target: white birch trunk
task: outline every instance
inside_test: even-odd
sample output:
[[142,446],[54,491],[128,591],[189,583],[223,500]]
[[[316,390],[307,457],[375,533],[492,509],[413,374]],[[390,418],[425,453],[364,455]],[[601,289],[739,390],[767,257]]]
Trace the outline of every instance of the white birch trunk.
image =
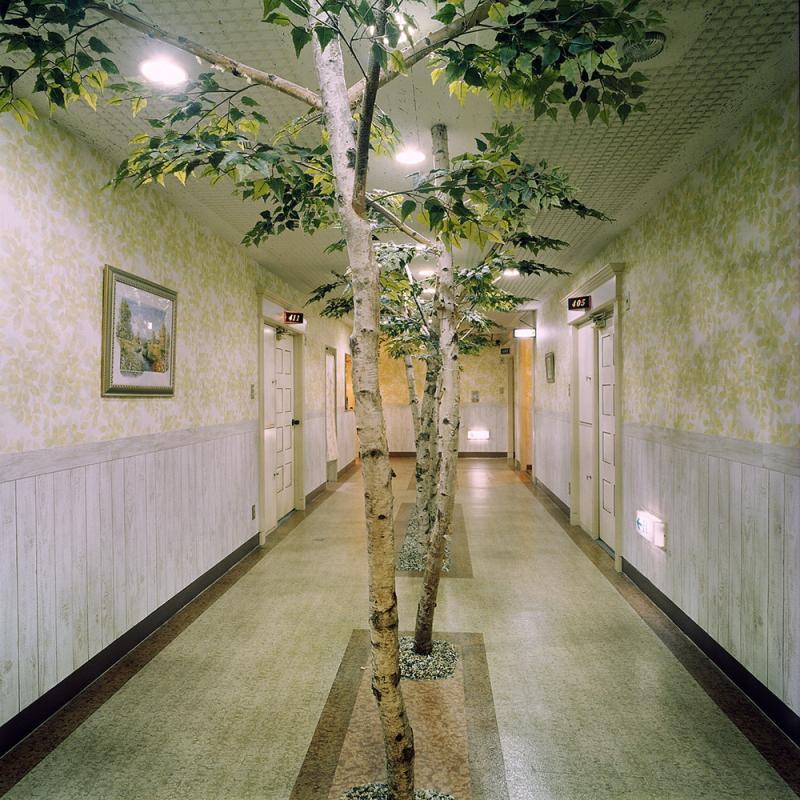
[[416,387],[416,381],[414,373],[413,359],[409,354],[404,357],[404,364],[409,396],[409,404],[411,409],[414,433],[415,443],[419,436],[420,430],[420,404]]
[[437,354],[430,354],[426,362],[425,386],[420,411],[420,422],[415,441],[416,454],[415,473],[416,491],[414,509],[409,519],[405,540],[413,539],[421,547],[426,548],[432,526],[434,512],[437,480],[436,475],[437,431],[439,396],[440,360]]
[[[338,40],[331,41],[323,52],[315,35],[313,51],[328,132],[338,202],[352,273],[354,304],[351,345],[356,419],[363,473],[369,574],[369,593],[372,664],[372,689],[377,701],[384,738],[389,796],[393,800],[414,800],[414,754],[413,733],[407,717],[400,687],[397,601],[395,587],[393,508],[390,465],[378,379],[379,345],[379,269],[374,256],[369,221],[353,211],[355,135],[353,118],[349,106],[341,49]],[[320,15],[319,1],[313,0],[311,14]]]
[[[440,241],[441,253],[438,259],[437,307],[440,327],[440,346],[442,385],[439,412],[438,446],[439,458],[436,516],[428,550],[422,589],[418,605],[415,632],[415,649],[418,654],[429,654],[432,647],[433,621],[446,544],[452,524],[460,426],[460,377],[458,336],[456,320],[455,293],[452,252]],[[447,130],[444,125],[435,125],[432,129],[434,169],[449,169]]]

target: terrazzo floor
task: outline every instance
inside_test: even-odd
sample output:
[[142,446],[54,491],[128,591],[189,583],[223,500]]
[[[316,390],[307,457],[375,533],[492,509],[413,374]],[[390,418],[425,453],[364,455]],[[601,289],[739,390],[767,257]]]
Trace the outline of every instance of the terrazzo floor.
[[[436,621],[438,630],[482,634],[509,800],[693,800],[727,798],[782,800],[796,795],[609,578],[570,537],[548,507],[501,459],[466,460],[459,464],[459,495],[472,565],[472,578],[443,578]],[[366,623],[366,565],[360,476],[357,472],[290,525],[267,552],[254,555],[224,589],[133,673],[4,796],[12,800],[134,800],[286,800],[290,797],[354,632]],[[412,629],[419,577],[398,576],[401,629]],[[413,502],[411,459],[396,462],[396,503]],[[0,772],[14,768],[14,752],[0,762]]]

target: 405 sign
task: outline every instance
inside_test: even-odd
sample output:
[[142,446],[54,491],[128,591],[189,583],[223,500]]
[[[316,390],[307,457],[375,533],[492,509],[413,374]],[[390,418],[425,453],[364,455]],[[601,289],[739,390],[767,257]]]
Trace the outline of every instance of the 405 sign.
[[590,294],[586,296],[580,296],[568,298],[568,310],[589,310],[592,306],[592,299]]

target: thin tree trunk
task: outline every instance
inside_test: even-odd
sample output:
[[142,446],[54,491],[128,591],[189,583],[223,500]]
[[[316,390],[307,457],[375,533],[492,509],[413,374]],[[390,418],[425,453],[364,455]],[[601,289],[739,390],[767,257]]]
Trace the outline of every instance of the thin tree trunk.
[[[433,621],[447,538],[450,534],[453,513],[460,424],[460,369],[458,361],[459,350],[455,308],[455,294],[452,253],[441,241],[441,251],[438,260],[437,304],[440,329],[440,353],[442,364],[442,389],[439,413],[438,447],[439,453],[438,486],[436,517],[429,545],[421,593],[418,605],[415,632],[415,649],[418,654],[429,654],[432,648]],[[432,130],[434,168],[447,170],[449,166],[447,131],[445,125],[435,125]]]
[[419,430],[415,442],[416,453],[415,474],[416,489],[415,506],[408,523],[406,538],[410,537],[422,544],[427,545],[432,525],[434,504],[437,484],[436,475],[437,425],[439,392],[440,360],[437,353],[429,354],[426,363],[425,386],[421,405]]
[[411,409],[415,442],[418,439],[420,431],[420,404],[416,387],[416,381],[412,357],[409,354],[404,357],[404,365],[409,397],[409,404]]
[[[406,714],[400,684],[397,601],[395,587],[393,510],[391,473],[378,378],[379,344],[379,269],[373,252],[370,223],[353,209],[355,139],[340,45],[336,38],[322,51],[316,35],[313,39],[314,57],[329,136],[338,205],[344,230],[352,276],[354,298],[352,350],[356,419],[363,473],[369,574],[370,631],[372,648],[372,690],[377,701],[384,739],[389,797],[393,800],[414,800],[414,754],[413,733]],[[312,15],[320,15],[320,0],[312,0]]]

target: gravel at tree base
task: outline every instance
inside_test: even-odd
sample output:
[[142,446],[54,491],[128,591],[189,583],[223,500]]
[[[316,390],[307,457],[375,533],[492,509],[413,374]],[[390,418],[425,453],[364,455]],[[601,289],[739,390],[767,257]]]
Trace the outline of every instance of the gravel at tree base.
[[454,673],[456,664],[458,660],[458,653],[452,645],[445,641],[434,640],[432,644],[432,652],[428,655],[420,655],[414,652],[414,638],[410,636],[400,637],[399,644],[399,650],[401,673],[401,677],[412,680],[438,680],[450,678]]
[[[341,800],[388,800],[389,797],[388,792],[387,785],[383,783],[374,783],[354,787],[348,790],[341,798]],[[445,794],[433,790],[417,789],[415,792],[415,800],[456,800],[451,794]]]

